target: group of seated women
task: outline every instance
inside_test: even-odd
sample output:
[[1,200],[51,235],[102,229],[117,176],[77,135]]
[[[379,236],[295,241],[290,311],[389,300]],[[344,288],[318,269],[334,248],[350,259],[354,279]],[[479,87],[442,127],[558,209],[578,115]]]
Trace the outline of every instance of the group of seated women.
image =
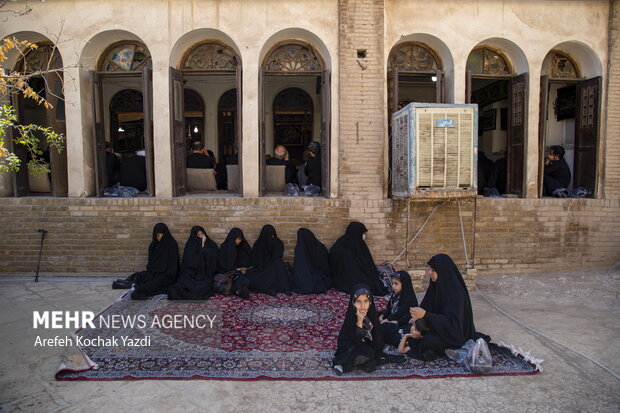
[[385,343],[397,347],[398,352],[420,360],[429,361],[445,355],[445,349],[461,348],[468,340],[480,338],[490,341],[490,337],[476,332],[473,320],[473,313],[469,295],[464,281],[457,267],[448,255],[438,253],[428,261],[427,274],[430,280],[429,286],[422,301],[419,305],[408,272],[402,271],[392,274],[392,286],[393,292],[384,311],[380,312],[376,309],[371,288],[367,285],[356,285],[351,291],[348,309],[337,342],[338,346],[332,366],[338,375],[357,368],[369,372],[374,371],[378,364],[388,362],[389,358],[383,351]]
[[202,226],[194,226],[186,243],[180,269],[177,243],[164,223],[155,225],[149,250],[146,270],[133,274],[124,281],[133,283],[134,290],[131,295],[133,299],[145,299],[156,294],[167,294],[170,300],[207,300],[214,292],[214,280],[218,275],[235,273],[233,292],[247,298],[248,290],[273,295],[280,293],[317,294],[333,288],[350,294],[347,312],[337,340],[337,349],[333,364],[336,373],[341,374],[357,368],[370,372],[375,370],[377,365],[390,359],[383,352],[385,344],[394,345],[399,352],[421,360],[431,360],[444,355],[447,348],[460,348],[467,340],[482,336],[475,331],[472,309],[467,288],[457,267],[448,255],[439,254],[429,259],[427,272],[430,282],[423,300],[419,305],[409,274],[404,270],[391,274],[391,293],[385,311],[377,311],[373,297],[387,295],[390,291],[384,284],[365,241],[366,226],[358,222],[351,222],[344,233],[329,250],[306,227],[298,230],[292,271],[283,260],[284,247],[273,226],[265,225],[251,248],[240,228],[233,228],[219,248]]
[[194,226],[185,245],[182,262],[179,268],[178,245],[165,223],[157,223],[153,229],[146,270],[135,273],[124,280],[118,280],[116,285],[133,286],[132,299],[141,299],[160,294],[167,294],[171,300],[195,300],[208,299],[214,292],[214,280],[216,275],[236,271],[247,281],[248,289],[255,292],[275,295],[282,293],[289,295],[293,293],[306,294],[322,293],[333,287],[341,291],[350,292],[353,285],[360,283],[368,284],[373,294],[385,295],[388,291],[383,282],[364,239],[367,228],[359,222],[351,222],[344,235],[337,240],[329,251],[308,228],[300,228],[297,233],[297,241],[292,269],[283,260],[284,244],[278,237],[275,228],[270,225],[264,225],[258,238],[251,248],[240,228],[233,228],[220,247],[208,236],[206,230],[200,226]]

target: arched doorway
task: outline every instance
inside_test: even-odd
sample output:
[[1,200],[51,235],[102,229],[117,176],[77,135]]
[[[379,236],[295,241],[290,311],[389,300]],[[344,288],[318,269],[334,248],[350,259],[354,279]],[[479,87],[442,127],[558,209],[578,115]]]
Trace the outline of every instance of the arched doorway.
[[[12,106],[16,110],[20,124],[35,124],[45,127],[51,127],[55,132],[65,135],[66,131],[64,94],[63,89],[63,72],[57,70],[63,67],[62,57],[54,45],[46,43],[40,43],[36,49],[29,50],[18,62],[15,70],[26,75],[40,73],[32,76],[27,80],[31,88],[52,105],[48,109],[31,99],[24,98],[22,94],[13,96]],[[19,171],[14,173],[13,178],[14,195],[18,197],[39,194],[50,194],[56,197],[66,197],[68,193],[68,184],[66,142],[64,150],[60,151],[49,147],[41,133],[40,140],[40,149],[43,153],[43,158],[51,172],[34,176],[28,173],[28,152],[23,145],[14,145],[13,152],[21,159],[21,166]]]
[[388,61],[388,116],[411,102],[440,103],[444,102],[443,77],[442,65],[438,55],[429,47],[419,42],[408,42],[397,45],[391,52]]
[[388,191],[391,191],[393,147],[392,146],[391,121],[393,113],[412,102],[437,103],[444,103],[444,95],[442,63],[436,52],[423,43],[410,41],[399,44],[393,48],[389,55],[387,73],[388,105],[388,147],[388,166]]
[[[524,196],[525,152],[527,112],[528,73],[517,74],[513,64],[503,50],[482,45],[473,50],[468,57],[467,64],[466,95],[467,103],[477,103],[479,108],[478,137],[478,149],[495,164],[495,169],[485,177],[485,185],[497,188],[500,193]],[[482,157],[479,153],[479,164]]]
[[[225,190],[228,186],[227,180],[222,178],[226,173],[227,156],[232,154],[225,151],[234,150],[235,142],[241,153],[240,124],[241,120],[239,106],[241,102],[241,60],[233,48],[217,40],[207,40],[198,43],[188,49],[182,57],[177,68],[170,68],[171,90],[171,103],[173,146],[173,174],[174,196],[182,196],[187,192],[185,162],[187,150],[187,135],[196,129],[200,129],[200,139],[208,150],[212,151],[219,162],[217,166],[219,187]],[[203,102],[203,110],[202,125],[197,117],[192,120],[196,123],[188,130],[189,117],[178,116],[182,113],[188,113],[183,101],[177,97],[189,89]],[[234,95],[235,110],[226,111],[229,115],[226,121],[235,124],[227,129],[232,135],[223,133],[221,129],[219,105],[222,95],[231,90]],[[228,141],[224,143],[219,141],[225,134]],[[240,183],[232,186],[240,189]],[[241,176],[238,170],[236,176]]]
[[145,45],[137,41],[122,41],[113,44],[106,49],[100,57],[97,67],[97,71],[92,73],[93,83],[95,130],[95,157],[96,191],[98,196],[103,196],[103,190],[110,184],[108,172],[108,156],[106,146],[110,147],[112,152],[124,160],[137,155],[135,151],[144,150],[146,169],[146,193],[151,196],[155,196],[154,167],[154,156],[152,115],[152,64],[150,54]]
[[569,54],[563,51],[554,49],[549,52],[543,61],[540,90],[539,148],[540,152],[539,169],[539,196],[551,196],[544,191],[544,162],[551,146],[560,144],[565,150],[564,158],[571,171],[571,181],[568,189],[575,187],[585,187],[589,197],[595,196],[598,165],[597,160],[599,131],[601,76],[595,76],[587,80],[581,72],[579,63]]
[[299,165],[304,161],[303,154],[309,141],[319,141],[321,148],[321,185],[323,194],[329,195],[330,107],[330,74],[323,59],[313,46],[306,42],[298,40],[288,40],[277,44],[268,51],[263,60],[259,74],[259,110],[260,122],[259,129],[260,143],[259,148],[260,182],[261,194],[265,193],[266,173],[265,169],[266,155],[271,154],[275,146],[281,144],[287,147],[291,161]]

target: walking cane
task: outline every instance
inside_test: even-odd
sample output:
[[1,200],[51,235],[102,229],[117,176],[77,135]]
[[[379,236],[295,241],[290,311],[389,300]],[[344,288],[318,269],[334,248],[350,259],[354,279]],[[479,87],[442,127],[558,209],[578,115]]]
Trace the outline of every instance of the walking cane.
[[42,250],[45,237],[45,235],[48,231],[44,229],[38,229],[37,232],[41,233],[41,238],[40,249],[39,253],[38,262],[36,270],[35,282],[38,282],[39,273],[40,267],[40,263],[42,254]]

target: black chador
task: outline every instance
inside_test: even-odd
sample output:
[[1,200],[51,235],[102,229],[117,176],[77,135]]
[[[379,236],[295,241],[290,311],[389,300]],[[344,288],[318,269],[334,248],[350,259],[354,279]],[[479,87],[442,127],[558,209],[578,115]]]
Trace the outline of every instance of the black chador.
[[218,250],[217,244],[207,236],[207,234],[203,227],[199,226],[194,226],[185,245],[181,268],[177,282],[169,288],[168,293],[169,299],[176,300],[202,300],[207,299],[213,294],[213,279],[217,268]]
[[145,299],[149,296],[160,294],[165,294],[170,286],[175,283],[179,267],[179,259],[178,246],[177,242],[171,234],[165,223],[158,223],[153,227],[152,241],[149,247],[146,271],[133,274],[130,278],[135,282],[135,289],[132,294],[132,298],[137,299]]
[[288,271],[283,260],[283,255],[284,249],[283,242],[277,238],[277,234],[275,228],[270,225],[264,225],[258,238],[252,247],[251,254],[251,268],[247,270],[246,274],[249,278],[251,282],[251,289],[257,292],[269,294],[274,296],[278,293],[290,294]]
[[330,249],[329,254],[330,265],[335,288],[341,291],[349,293],[355,284],[361,283],[366,284],[370,287],[373,294],[381,296],[386,295],[388,291],[382,282],[372,256],[363,238],[363,234],[367,232],[366,228],[362,223],[356,222],[351,222],[348,226],[344,235],[339,238]]
[[297,233],[297,244],[295,249],[295,253],[292,282],[293,282],[293,291],[300,294],[305,294],[322,293],[331,287],[331,281],[328,251],[324,244],[322,244],[308,228],[300,228]]
[[437,273],[437,280],[430,283],[426,293],[420,305],[426,312],[424,318],[430,325],[431,331],[424,334],[421,342],[422,351],[432,350],[443,356],[445,348],[460,348],[468,339],[475,339],[476,333],[473,318],[473,313],[469,295],[464,281],[457,267],[449,256],[445,254],[439,254],[434,256],[428,261],[428,265]]
[[[379,320],[372,293],[367,285],[360,284],[353,287],[350,297],[347,310],[337,341],[337,349],[333,363],[334,369],[339,373],[350,371],[356,367],[368,372],[374,371],[383,354],[384,344],[379,324]],[[370,304],[360,327],[358,317],[358,310],[354,305],[361,296],[365,296]]]
[[218,271],[221,273],[225,273],[240,268],[245,268],[250,266],[250,260],[251,248],[244,235],[241,229],[235,227],[231,229],[225,240],[220,247],[218,257]]

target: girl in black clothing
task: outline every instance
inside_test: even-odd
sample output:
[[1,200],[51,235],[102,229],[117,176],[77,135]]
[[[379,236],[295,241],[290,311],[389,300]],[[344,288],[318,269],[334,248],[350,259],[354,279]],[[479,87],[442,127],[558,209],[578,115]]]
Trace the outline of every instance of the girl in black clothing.
[[379,326],[379,319],[374,302],[372,293],[367,285],[357,284],[352,290],[346,315],[337,340],[337,349],[333,363],[333,367],[338,375],[348,372],[357,367],[366,372],[372,372],[376,370],[377,364],[383,356],[383,340]]

